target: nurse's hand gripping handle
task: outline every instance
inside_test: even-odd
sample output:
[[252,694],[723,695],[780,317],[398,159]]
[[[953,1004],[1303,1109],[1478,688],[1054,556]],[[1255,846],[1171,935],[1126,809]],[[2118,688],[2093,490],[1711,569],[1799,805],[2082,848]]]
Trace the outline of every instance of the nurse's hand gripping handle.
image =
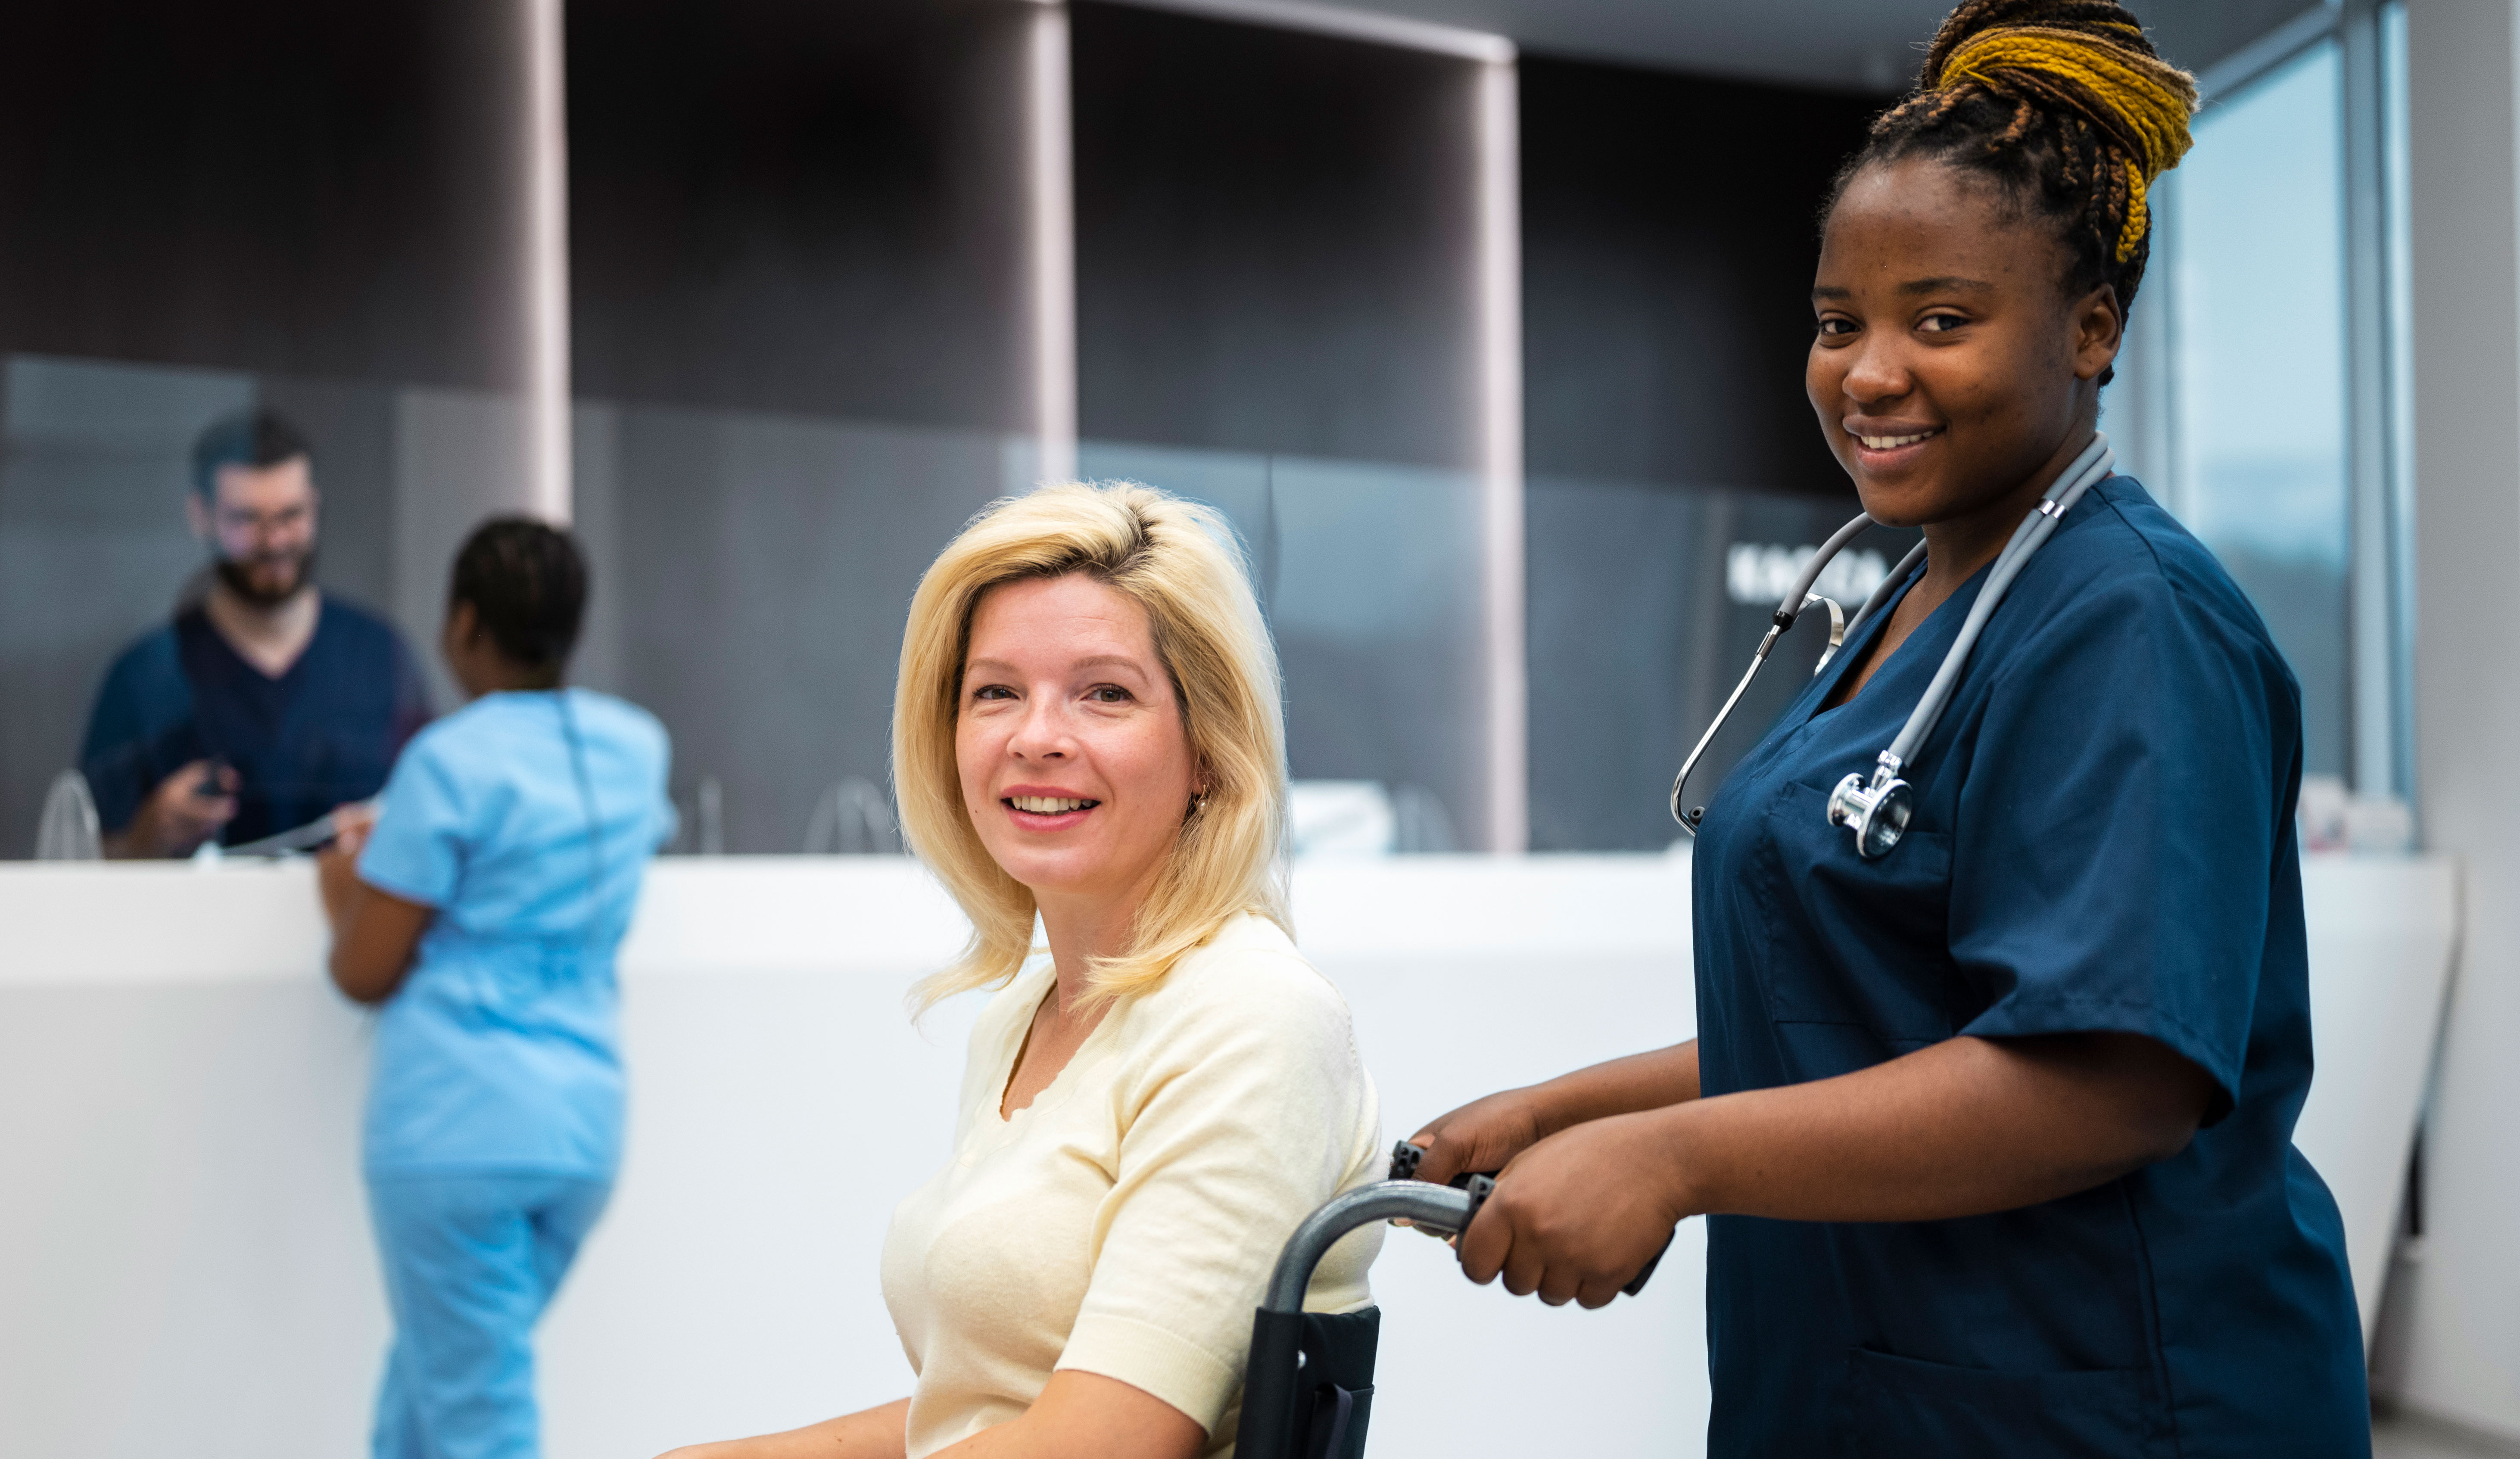
[[[1393,1153],[1393,1178],[1341,1193],[1305,1219],[1283,1247],[1256,1314],[1235,1448],[1239,1459],[1361,1459],[1372,1396],[1372,1372],[1380,1314],[1374,1307],[1344,1313],[1307,1313],[1302,1304],[1316,1268],[1338,1239],[1376,1220],[1405,1219],[1434,1232],[1456,1234],[1467,1228],[1497,1184],[1490,1173],[1464,1173],[1447,1187],[1409,1178],[1426,1152],[1403,1141]],[[1659,1252],[1623,1290],[1632,1296],[1641,1291],[1660,1258]]]
[[[1468,1210],[1458,1226],[1421,1221],[1416,1223],[1440,1235],[1457,1234],[1466,1228],[1495,1187],[1495,1172],[1462,1172],[1454,1176],[1449,1188],[1461,1189],[1469,1197]],[[1427,1153],[1425,1149],[1404,1140],[1395,1146],[1390,1167],[1389,1181],[1416,1181],[1416,1172]],[[1667,1237],[1665,1243],[1620,1290],[1631,1298],[1640,1296],[1674,1238]]]

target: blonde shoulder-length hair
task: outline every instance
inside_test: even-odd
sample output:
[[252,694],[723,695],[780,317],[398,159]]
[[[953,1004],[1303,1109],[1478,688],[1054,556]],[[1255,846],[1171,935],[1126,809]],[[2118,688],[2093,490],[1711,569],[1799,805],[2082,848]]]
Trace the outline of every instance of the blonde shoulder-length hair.
[[1017,581],[1084,574],[1129,597],[1147,612],[1155,652],[1170,678],[1205,794],[1185,818],[1170,856],[1137,914],[1126,951],[1097,960],[1088,998],[1121,998],[1156,987],[1178,960],[1238,912],[1256,912],[1291,932],[1284,878],[1285,759],[1278,660],[1229,524],[1213,509],[1133,482],[1055,485],[996,503],[970,521],[926,571],[914,597],[902,649],[893,717],[893,770],[905,839],[966,911],[973,931],[959,960],[916,985],[911,1002],[922,1011],[953,994],[1006,984],[1032,951],[1034,896],[990,857],[966,811],[956,754],[956,730],[971,623],[978,600],[991,588]]

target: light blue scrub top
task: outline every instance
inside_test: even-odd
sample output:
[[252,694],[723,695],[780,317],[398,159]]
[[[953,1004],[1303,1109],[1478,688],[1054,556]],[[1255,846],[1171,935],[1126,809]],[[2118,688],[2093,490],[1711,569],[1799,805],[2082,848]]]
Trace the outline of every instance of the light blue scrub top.
[[364,1163],[370,1175],[531,1171],[608,1178],[619,1161],[623,1105],[613,955],[632,916],[649,858],[672,834],[676,817],[666,791],[669,738],[652,715],[616,698],[582,689],[492,693],[428,727],[403,752],[385,787],[377,826],[358,865],[362,880],[392,895],[436,908],[410,973],[380,1017],[364,1136]]

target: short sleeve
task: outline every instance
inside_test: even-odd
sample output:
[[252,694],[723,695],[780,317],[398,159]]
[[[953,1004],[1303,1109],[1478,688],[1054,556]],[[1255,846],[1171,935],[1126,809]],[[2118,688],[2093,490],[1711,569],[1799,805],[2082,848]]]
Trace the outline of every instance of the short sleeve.
[[[1296,1224],[1341,1188],[1355,1160],[1374,1141],[1372,1091],[1353,1044],[1346,1008],[1327,983],[1292,955],[1246,951],[1207,975],[1232,982],[1232,995],[1158,1032],[1159,1064],[1124,1086],[1118,1176],[1101,1212],[1103,1230],[1089,1288],[1057,1367],[1094,1372],[1128,1383],[1172,1405],[1215,1433],[1239,1393],[1253,1319],[1268,1274]],[[1343,1264],[1361,1276],[1371,1249],[1326,1260],[1323,1273]],[[1379,1227],[1358,1235],[1378,1242]]]
[[2273,872],[2300,755],[2298,687],[2263,636],[2153,574],[2130,574],[2086,588],[2013,657],[1976,731],[1955,829],[1950,946],[1963,972],[1994,995],[1991,1005],[1958,1032],[1983,1037],[2111,1031],[2152,1037],[2200,1066],[2220,1086],[2216,1121],[2237,1100],[2271,914]]
[[454,767],[448,764],[439,741],[425,737],[413,743],[400,758],[382,793],[376,825],[359,863],[360,879],[398,898],[436,908],[448,906],[458,889],[468,854],[476,838],[472,822],[473,814]]

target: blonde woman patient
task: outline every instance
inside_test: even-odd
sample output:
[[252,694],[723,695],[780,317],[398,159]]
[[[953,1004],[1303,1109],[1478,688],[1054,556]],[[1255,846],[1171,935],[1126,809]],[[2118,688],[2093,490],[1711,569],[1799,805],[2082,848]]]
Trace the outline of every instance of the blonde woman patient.
[[[678,1450],[670,1459],[1178,1459],[1231,1453],[1253,1311],[1278,1252],[1301,1217],[1338,1192],[1380,1176],[1378,1109],[1340,997],[1294,948],[1281,872],[1286,776],[1277,660],[1229,529],[1213,511],[1140,485],[1057,485],[999,505],[969,524],[931,566],[915,596],[901,659],[892,736],[897,791],[910,843],[967,911],[974,931],[962,959],[919,986],[921,1007],[967,990],[995,989],[970,1038],[952,1159],[895,1211],[881,1258],[882,1292],[917,1379],[908,1398],[788,1433]],[[1379,1226],[1357,1231],[1317,1269],[1306,1305],[1327,1312],[1364,1307]],[[1031,956],[1037,912],[1049,956]]]

